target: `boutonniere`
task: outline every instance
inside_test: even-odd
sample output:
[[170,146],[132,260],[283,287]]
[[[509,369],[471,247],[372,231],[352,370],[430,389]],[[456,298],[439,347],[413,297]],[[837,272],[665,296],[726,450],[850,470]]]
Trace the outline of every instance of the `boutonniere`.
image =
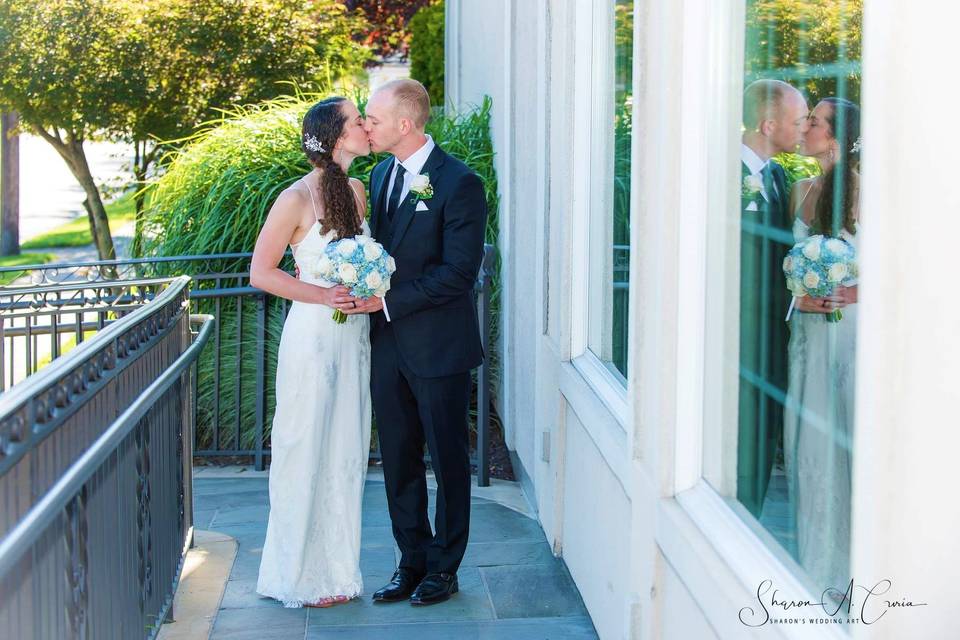
[[741,194],[744,199],[753,200],[762,192],[763,185],[759,176],[753,175],[749,175],[744,177],[742,185],[742,190]]
[[415,175],[411,183],[410,191],[411,197],[410,202],[415,203],[419,200],[426,200],[432,198],[433,194],[433,188],[429,179],[429,174]]

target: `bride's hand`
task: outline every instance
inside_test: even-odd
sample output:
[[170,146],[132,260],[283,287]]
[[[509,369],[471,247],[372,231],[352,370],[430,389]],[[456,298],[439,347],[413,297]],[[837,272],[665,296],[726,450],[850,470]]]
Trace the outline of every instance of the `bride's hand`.
[[835,291],[835,294],[843,299],[844,305],[854,304],[858,302],[858,285],[854,285],[850,287],[839,286]]
[[842,296],[834,295],[820,298],[816,298],[808,296],[797,298],[795,308],[799,311],[810,313],[829,313],[839,308],[846,306],[847,302]]
[[348,288],[342,285],[338,285],[333,287],[326,287],[316,286],[317,298],[315,302],[336,309],[344,310],[350,308],[353,299]]

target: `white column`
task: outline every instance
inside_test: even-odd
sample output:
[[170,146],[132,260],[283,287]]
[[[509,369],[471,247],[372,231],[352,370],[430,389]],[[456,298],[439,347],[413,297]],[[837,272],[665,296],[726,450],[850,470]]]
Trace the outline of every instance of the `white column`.
[[[864,22],[862,237],[854,470],[853,566],[856,582],[868,585],[885,578],[892,580],[891,592],[881,598],[930,603],[924,607],[891,610],[875,625],[857,627],[855,638],[945,638],[957,636],[957,604],[960,600],[960,501],[957,490],[960,449],[960,300],[955,284],[960,233],[960,192],[957,188],[955,158],[960,142],[956,108],[960,101],[953,51],[956,35],[956,9],[935,0],[917,0],[907,3],[869,3]],[[879,613],[885,605],[880,603],[871,609]]]

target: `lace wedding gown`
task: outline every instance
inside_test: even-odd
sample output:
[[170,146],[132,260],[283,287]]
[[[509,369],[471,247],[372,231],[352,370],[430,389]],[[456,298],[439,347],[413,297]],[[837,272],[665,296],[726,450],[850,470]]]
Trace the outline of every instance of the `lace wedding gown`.
[[[324,305],[293,302],[284,324],[279,347],[276,381],[276,410],[272,426],[269,483],[270,511],[256,593],[279,600],[287,607],[299,607],[326,597],[341,595],[356,597],[363,589],[359,566],[362,496],[368,462],[371,432],[369,317],[365,314],[350,315],[343,325],[332,320],[333,309]],[[330,287],[334,284],[315,277],[311,266],[336,233],[332,230],[321,237],[317,221],[302,242],[291,246],[303,281]],[[370,234],[364,221],[363,233]]]
[[[811,579],[816,594],[831,586],[844,591],[849,581],[851,502],[851,439],[854,416],[854,402],[857,304],[842,308],[842,320],[828,323],[824,314],[795,312],[791,315],[788,351],[788,381],[787,400],[784,412],[784,449],[788,491],[797,529],[797,558]],[[810,235],[810,228],[798,217],[793,229],[795,239],[798,243]],[[857,248],[857,236],[843,230],[840,237]]]

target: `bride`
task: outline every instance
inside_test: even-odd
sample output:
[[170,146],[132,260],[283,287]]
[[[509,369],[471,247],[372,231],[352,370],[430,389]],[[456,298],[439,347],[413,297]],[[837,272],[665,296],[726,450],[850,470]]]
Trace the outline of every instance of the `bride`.
[[[784,412],[784,451],[790,501],[796,518],[797,558],[819,592],[831,588],[844,592],[850,579],[851,441],[854,416],[854,393],[858,286],[838,288],[827,298],[798,297],[790,325],[787,401]],[[791,209],[796,215],[793,229],[796,242],[815,234],[838,236],[856,247],[860,225],[858,160],[859,156],[860,112],[855,103],[839,98],[825,98],[814,108],[801,144],[801,154],[815,158],[821,166],[822,175],[795,183],[791,195]],[[843,317],[839,322],[827,322],[825,314],[840,307]]]
[[[367,314],[349,315],[346,324],[336,324],[331,317],[333,309],[350,309],[352,304],[348,289],[314,277],[312,263],[332,239],[370,233],[364,219],[366,199],[362,182],[346,177],[353,159],[371,152],[361,116],[353,102],[336,96],[315,104],[303,117],[301,145],[314,169],[281,193],[269,213],[257,240],[251,264],[251,285],[292,301],[280,340],[276,381],[276,410],[272,426],[269,482],[270,512],[256,592],[280,601],[287,607],[326,607],[358,597],[363,590],[359,567],[361,503],[370,447],[371,411],[369,391],[370,353]],[[301,276],[300,280],[277,268],[289,244]]]

